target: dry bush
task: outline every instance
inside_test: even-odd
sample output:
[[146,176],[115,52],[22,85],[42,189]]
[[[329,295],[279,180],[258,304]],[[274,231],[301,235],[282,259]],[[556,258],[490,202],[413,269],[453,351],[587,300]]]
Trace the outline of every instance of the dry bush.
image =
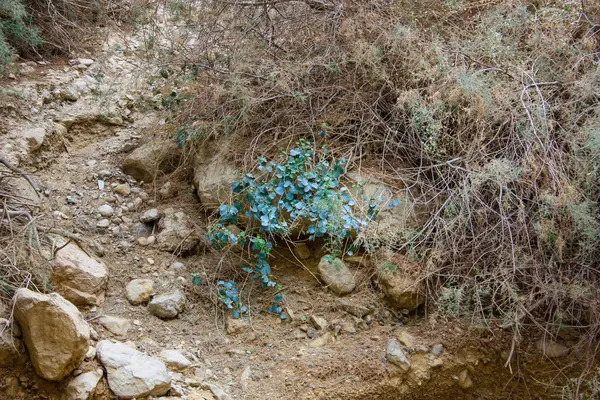
[[3,0],[0,4],[0,68],[2,73],[14,60],[16,55],[23,57],[40,57],[51,54],[70,54],[77,49],[81,49],[87,45],[88,39],[95,39],[98,35],[98,28],[112,21],[130,20],[135,13],[135,3],[131,3],[127,0]]
[[228,137],[237,147],[247,169],[261,155],[272,154],[301,137],[312,137],[317,144],[326,143],[335,155],[351,159],[356,167],[378,168],[386,181],[410,194],[414,207],[429,210],[427,221],[417,230],[406,229],[391,248],[423,261],[423,275],[433,299],[460,291],[460,315],[468,314],[488,324],[514,329],[516,345],[529,328],[554,336],[569,330],[594,343],[600,330],[599,273],[598,157],[600,148],[599,66],[600,56],[600,14],[598,7],[568,0],[546,4],[541,2],[461,1],[446,2],[324,1],[213,1],[201,3],[177,1],[182,10],[200,10],[177,16],[177,40],[169,40],[168,24],[154,26],[152,54],[172,71],[166,85],[186,82],[179,98],[184,106],[168,110],[173,125],[188,124],[203,132],[202,139]]
[[24,285],[28,285],[32,279],[32,272],[27,261],[35,248],[39,249],[40,238],[35,223],[36,213],[39,203],[36,186],[29,176],[11,165],[7,160],[0,158],[0,298],[4,297],[11,298],[14,290]]
[[[68,54],[85,44],[86,39],[95,38],[98,33],[98,27],[106,25],[111,20],[120,20],[125,19],[133,6],[126,0],[23,0],[27,5],[29,11],[43,41],[43,46],[37,51],[64,54]],[[20,49],[25,52],[29,49]]]

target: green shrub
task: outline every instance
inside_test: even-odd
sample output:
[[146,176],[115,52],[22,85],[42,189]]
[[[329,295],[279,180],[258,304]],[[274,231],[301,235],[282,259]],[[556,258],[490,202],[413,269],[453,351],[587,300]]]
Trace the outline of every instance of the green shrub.
[[[262,283],[264,288],[277,286],[273,280],[269,261],[270,253],[276,239],[289,237],[300,232],[308,236],[309,242],[324,237],[330,256],[339,257],[345,252],[352,256],[352,246],[345,246],[352,234],[360,231],[367,226],[368,221],[376,218],[382,199],[369,199],[366,215],[359,215],[355,200],[341,180],[345,172],[346,160],[329,161],[327,148],[323,148],[320,154],[315,153],[311,144],[301,139],[289,153],[282,152],[278,159],[269,161],[262,156],[255,172],[246,174],[233,184],[234,200],[231,204],[222,204],[219,210],[220,220],[209,228],[208,238],[218,249],[231,245],[247,247],[251,258],[243,270]],[[219,290],[220,297],[226,306],[240,311],[239,295],[234,281],[221,284]],[[241,214],[246,219],[245,230],[235,235],[227,226],[238,223]],[[280,307],[274,304],[273,311],[281,313]],[[398,205],[393,199],[387,207]],[[276,298],[275,303],[282,302]]]
[[29,15],[25,6],[21,0],[4,0],[0,5],[0,74],[13,62],[18,50],[24,51],[28,49],[35,49],[41,45],[42,41],[39,35],[38,29],[32,26],[32,19]]

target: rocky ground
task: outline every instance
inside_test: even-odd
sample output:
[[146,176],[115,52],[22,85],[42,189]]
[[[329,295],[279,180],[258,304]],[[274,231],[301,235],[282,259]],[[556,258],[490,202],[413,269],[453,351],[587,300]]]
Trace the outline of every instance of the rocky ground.
[[414,311],[424,300],[407,280],[381,272],[373,280],[369,260],[352,256],[334,268],[322,262],[322,248],[300,244],[275,248],[274,274],[285,289],[287,320],[265,312],[273,295],[253,286],[251,281],[244,283],[244,300],[251,310],[249,317],[236,320],[218,304],[215,293],[216,281],[235,277],[236,252],[215,252],[205,245],[203,234],[212,205],[218,204],[233,172],[209,155],[195,163],[195,187],[180,178],[177,144],[154,141],[147,133],[163,123],[157,110],[160,102],[146,73],[125,45],[114,51],[118,39],[109,39],[102,50],[79,59],[21,64],[21,74],[0,81],[2,112],[0,154],[14,165],[33,174],[40,187],[41,201],[23,185],[20,193],[39,203],[39,229],[45,242],[36,260],[45,288],[26,281],[10,303],[5,300],[0,314],[5,318],[0,346],[0,399],[109,399],[113,398],[254,399],[329,399],[548,398],[555,388],[532,386],[535,380],[545,381],[556,373],[551,363],[540,363],[540,353],[564,361],[578,357],[564,345],[543,340],[524,349],[518,369],[504,368],[512,344],[508,334],[446,322]]

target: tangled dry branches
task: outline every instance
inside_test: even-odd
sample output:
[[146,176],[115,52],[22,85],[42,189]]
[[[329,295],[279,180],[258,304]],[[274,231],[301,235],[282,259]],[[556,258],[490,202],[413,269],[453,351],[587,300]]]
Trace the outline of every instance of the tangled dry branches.
[[180,96],[186,106],[168,110],[171,126],[189,125],[205,138],[228,138],[241,150],[236,154],[248,169],[260,155],[274,154],[300,137],[311,137],[317,145],[326,143],[336,156],[352,160],[356,168],[377,169],[379,177],[408,195],[415,211],[425,216],[421,226],[403,229],[387,247],[423,261],[422,275],[434,299],[461,290],[461,315],[515,331],[515,344],[527,330],[554,336],[573,330],[589,344],[595,341],[600,331],[599,213],[597,204],[600,188],[597,163],[600,147],[599,70],[600,53],[599,10],[570,1],[536,8],[522,2],[405,2],[400,6],[383,1],[350,1],[324,2],[330,7],[318,8],[304,2],[235,2],[217,0],[187,5],[201,12],[180,16],[176,37],[157,24],[151,53],[189,80]]

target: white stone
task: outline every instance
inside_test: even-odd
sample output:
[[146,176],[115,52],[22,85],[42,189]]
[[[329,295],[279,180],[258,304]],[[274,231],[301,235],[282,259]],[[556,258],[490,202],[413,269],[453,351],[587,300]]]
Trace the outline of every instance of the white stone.
[[141,398],[147,396],[163,396],[169,391],[171,379],[164,363],[156,359],[146,355],[122,343],[103,340],[98,343],[97,348],[98,359],[105,368],[107,373],[109,387],[119,398],[124,399]]
[[187,252],[193,249],[200,241],[200,237],[197,230],[193,225],[190,218],[184,212],[171,209],[166,209],[164,215],[160,220],[158,224],[160,231],[156,238],[159,248],[164,251],[174,252],[176,251]]
[[104,229],[108,228],[110,225],[110,221],[107,219],[103,219],[99,221],[98,221],[96,225],[97,228]]
[[90,346],[85,356],[85,360],[93,360],[96,356],[96,349],[94,346]]
[[171,319],[175,317],[184,310],[186,300],[184,295],[180,290],[176,290],[173,292],[164,294],[154,297],[149,304],[148,309],[152,314],[162,319]]
[[185,369],[191,366],[191,362],[177,350],[164,350],[160,352],[159,356],[166,364],[170,368],[176,370],[180,370]]
[[156,221],[160,219],[160,215],[159,211],[155,208],[152,209],[150,209],[143,213],[140,217],[140,221],[144,223],[151,223]]
[[100,317],[98,321],[103,327],[113,334],[119,336],[125,336],[128,332],[131,327],[131,322],[127,319],[113,316],[105,315]]
[[354,276],[352,273],[341,259],[325,255],[327,256],[323,256],[318,266],[318,269],[321,279],[327,286],[331,290],[335,293],[341,295],[347,294],[353,291],[356,285],[356,281]]
[[28,143],[29,149],[33,151],[39,149],[42,145],[46,135],[46,130],[42,127],[34,128],[23,131],[21,135]]
[[81,374],[73,379],[69,383],[65,391],[66,399],[69,400],[89,400],[94,393],[98,384],[103,376],[102,368],[97,370],[88,372]]
[[54,259],[51,279],[54,289],[65,298],[77,306],[102,305],[104,298],[104,293],[108,279],[108,272],[105,265],[101,262],[92,258],[88,255],[80,248],[75,243],[71,242],[57,251]]
[[126,297],[131,304],[136,305],[147,303],[151,298],[154,292],[154,282],[150,279],[134,279],[127,284],[126,289]]
[[113,216],[114,212],[114,208],[107,204],[106,204],[99,207],[98,206],[98,211],[102,217],[109,217]]

